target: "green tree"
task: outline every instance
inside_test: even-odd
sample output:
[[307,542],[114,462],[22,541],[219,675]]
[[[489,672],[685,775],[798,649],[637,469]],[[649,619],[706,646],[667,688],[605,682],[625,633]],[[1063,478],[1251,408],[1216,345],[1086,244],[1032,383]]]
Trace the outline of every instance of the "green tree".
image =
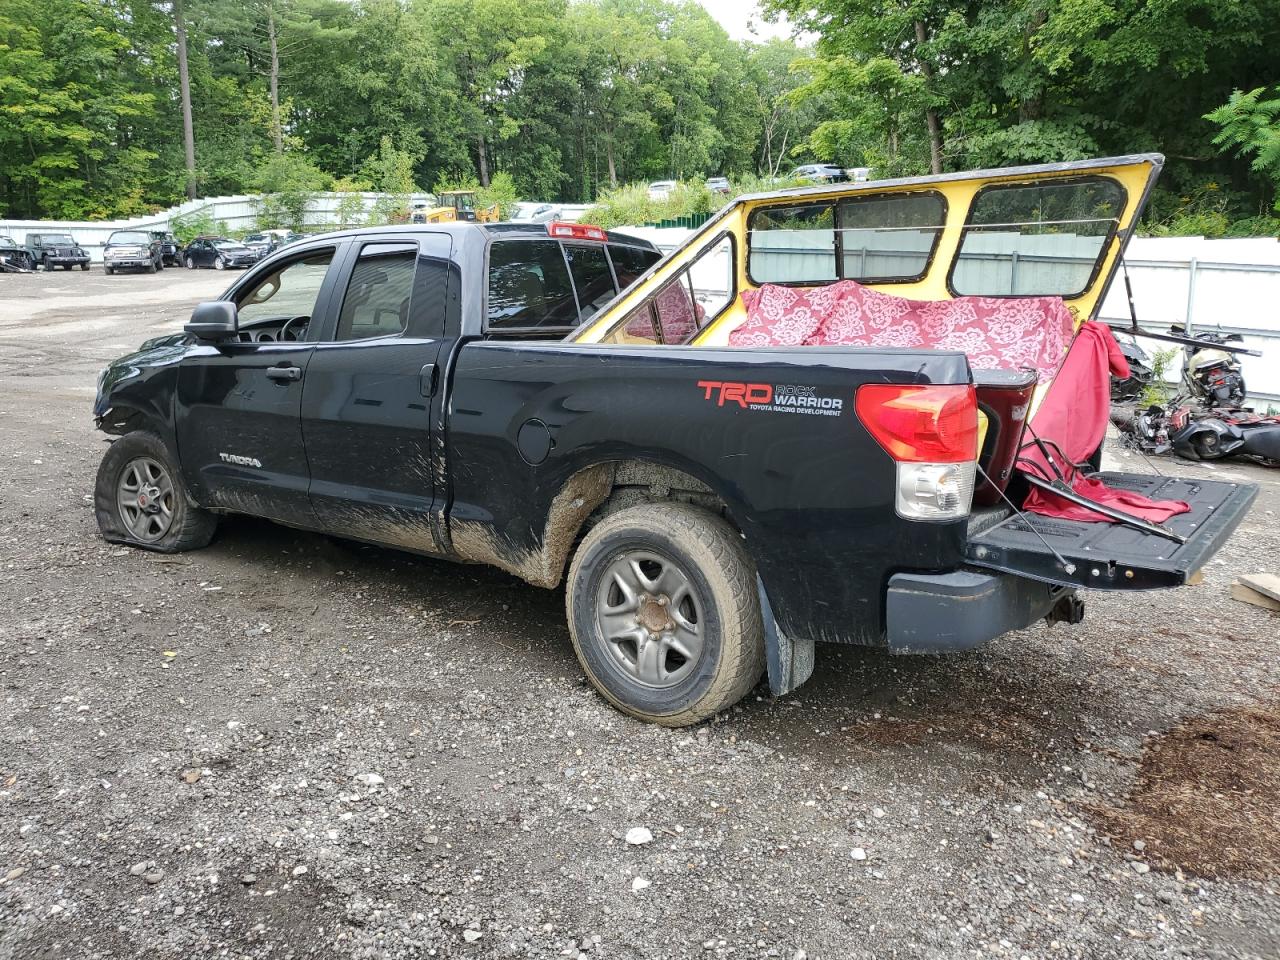
[[[1251,169],[1268,179],[1272,185],[1273,194],[1280,192],[1280,93],[1272,93],[1269,97],[1266,88],[1256,88],[1248,92],[1234,91],[1226,104],[1207,114],[1206,118],[1220,127],[1220,132],[1213,138],[1213,143],[1226,150],[1251,158]],[[1275,208],[1280,212],[1280,199],[1276,199]]]

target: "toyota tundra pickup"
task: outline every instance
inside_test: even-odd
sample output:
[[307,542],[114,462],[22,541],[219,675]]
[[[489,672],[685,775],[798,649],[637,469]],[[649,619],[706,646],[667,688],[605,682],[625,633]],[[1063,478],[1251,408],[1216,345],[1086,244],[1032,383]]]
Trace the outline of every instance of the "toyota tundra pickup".
[[[494,565],[540,588],[564,588],[569,634],[584,671],[601,694],[624,712],[665,725],[691,724],[735,703],[765,675],[778,696],[810,676],[817,640],[908,653],[964,650],[1043,619],[1079,619],[1081,588],[1120,590],[1179,586],[1196,573],[1242,519],[1255,492],[1245,484],[1104,473],[1111,487],[1186,502],[1186,511],[1152,527],[1041,517],[1023,511],[1018,466],[1029,409],[1040,404],[1075,327],[1094,317],[1161,162],[1150,156],[789,190],[737,198],[666,259],[648,243],[586,225],[429,224],[347,231],[308,239],[277,252],[194,312],[183,333],[152,341],[102,371],[94,414],[113,441],[96,477],[96,516],[106,539],[164,552],[204,547],[222,514],[236,513],[450,560]],[[838,315],[844,330],[876,331],[854,345],[826,345],[791,334],[849,279],[861,297],[900,292],[926,300],[923,323],[895,320],[895,298],[883,297]],[[928,340],[932,304],[953,319],[965,293],[1002,320]]]

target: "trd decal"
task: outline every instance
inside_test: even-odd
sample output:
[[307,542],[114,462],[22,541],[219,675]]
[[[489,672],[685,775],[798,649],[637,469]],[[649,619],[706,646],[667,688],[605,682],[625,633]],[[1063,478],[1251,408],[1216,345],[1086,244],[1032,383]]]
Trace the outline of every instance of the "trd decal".
[[745,410],[827,416],[839,416],[843,409],[843,399],[836,397],[819,395],[815,387],[802,385],[784,384],[777,385],[728,381],[698,381],[696,385],[704,391],[704,399],[715,402],[717,406],[723,407],[727,404],[735,404]]
[[736,403],[745,409],[752,404],[769,404],[773,397],[773,387],[768,384],[752,384],[737,382],[699,381],[697,385],[705,390],[704,399],[710,400],[716,391],[717,405],[723,407],[727,402]]

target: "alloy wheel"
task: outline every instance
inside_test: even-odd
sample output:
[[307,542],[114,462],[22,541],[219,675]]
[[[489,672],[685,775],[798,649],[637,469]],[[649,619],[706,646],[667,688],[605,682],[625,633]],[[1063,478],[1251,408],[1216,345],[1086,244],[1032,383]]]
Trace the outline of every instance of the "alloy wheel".
[[128,462],[121,472],[117,487],[117,503],[121,520],[131,535],[140,541],[154,542],[162,538],[172,526],[175,497],[173,483],[167,469],[153,458],[141,457]]

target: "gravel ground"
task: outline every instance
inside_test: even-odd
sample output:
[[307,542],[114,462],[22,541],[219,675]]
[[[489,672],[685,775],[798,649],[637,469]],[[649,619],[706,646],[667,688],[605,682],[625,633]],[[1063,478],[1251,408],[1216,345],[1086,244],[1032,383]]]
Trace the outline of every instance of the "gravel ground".
[[[650,958],[1273,957],[1280,955],[1280,902],[1276,880],[1208,879],[1148,868],[1142,853],[1105,835],[1095,811],[1123,805],[1150,736],[1219,707],[1275,703],[1278,616],[1227,598],[1236,574],[1277,567],[1280,470],[1161,463],[1161,469],[1262,482],[1260,502],[1196,588],[1124,597],[1089,595],[1086,623],[1014,633],[969,656],[900,659],[852,648],[822,647],[814,680],[776,703],[762,690],[716,722],[681,732],[645,726],[615,713],[584,684],[567,639],[561,597],[493,572],[356,547],[244,518],[226,521],[211,548],[174,558],[109,546],[97,538],[89,495],[103,444],[89,419],[95,371],[148,336],[178,328],[193,302],[216,293],[229,278],[210,272],[108,277],[94,272],[0,277],[0,414],[5,425],[0,496],[0,660],[4,729],[0,762],[0,957],[533,957]],[[1147,468],[1125,456],[1111,466]]]

